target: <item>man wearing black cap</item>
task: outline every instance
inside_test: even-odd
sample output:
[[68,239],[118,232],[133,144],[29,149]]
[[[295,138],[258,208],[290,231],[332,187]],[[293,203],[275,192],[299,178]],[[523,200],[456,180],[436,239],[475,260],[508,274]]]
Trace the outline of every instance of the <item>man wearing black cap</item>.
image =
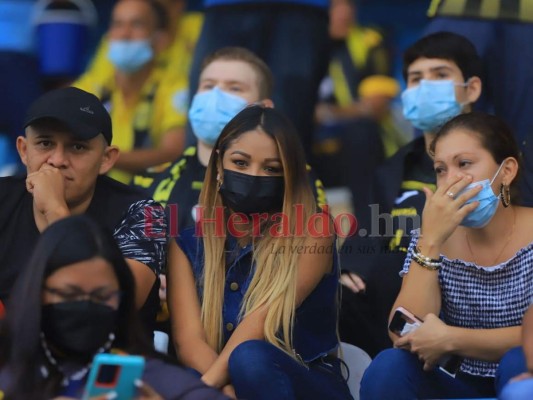
[[100,101],[93,95],[71,86],[49,92],[34,102],[28,111],[25,126],[25,136],[17,137],[17,150],[27,170],[27,177],[0,178],[0,275],[0,300],[5,301],[18,274],[25,265],[40,232],[55,221],[69,215],[86,213],[112,231],[135,277],[137,289],[137,305],[141,310],[141,314],[150,329],[158,306],[158,275],[165,261],[166,238],[164,233],[166,228],[163,213],[152,200],[148,200],[139,192],[104,176],[113,166],[120,152],[112,144],[112,127],[110,117]]

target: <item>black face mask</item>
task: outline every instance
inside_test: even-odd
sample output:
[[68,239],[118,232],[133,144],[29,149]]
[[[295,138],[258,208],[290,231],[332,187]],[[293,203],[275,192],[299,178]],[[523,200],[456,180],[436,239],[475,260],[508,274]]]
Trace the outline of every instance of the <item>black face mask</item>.
[[220,192],[223,198],[224,204],[235,212],[240,212],[248,215],[253,213],[274,212],[281,211],[283,205],[284,189],[284,176],[258,176],[250,175],[224,169],[224,179],[220,188]]
[[43,305],[42,310],[42,318],[41,327],[47,342],[51,344],[68,357],[83,362],[90,361],[99,348],[103,346],[109,338],[109,334],[115,330],[117,322],[117,311],[109,306],[88,301],[73,301]]

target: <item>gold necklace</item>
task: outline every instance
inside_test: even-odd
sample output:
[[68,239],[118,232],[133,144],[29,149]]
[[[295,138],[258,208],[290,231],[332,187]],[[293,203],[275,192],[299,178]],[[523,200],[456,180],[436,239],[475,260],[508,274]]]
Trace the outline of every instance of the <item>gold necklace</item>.
[[[505,243],[501,250],[493,261],[490,266],[492,266],[496,265],[496,261],[499,259],[510,242],[514,232],[516,221],[516,215],[513,207],[511,209],[513,213],[513,224],[509,235],[506,242]],[[465,229],[465,237],[469,251],[475,263],[478,264],[476,260],[476,258],[472,250],[468,237],[467,231]]]

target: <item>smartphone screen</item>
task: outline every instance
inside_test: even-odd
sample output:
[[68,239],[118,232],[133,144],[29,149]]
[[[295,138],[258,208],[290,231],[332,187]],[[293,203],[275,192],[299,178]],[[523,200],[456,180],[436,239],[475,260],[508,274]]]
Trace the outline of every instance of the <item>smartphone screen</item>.
[[99,354],[94,359],[88,379],[83,398],[86,399],[108,393],[114,391],[117,395],[117,400],[128,400],[135,397],[136,389],[133,381],[141,378],[144,370],[145,362],[144,358],[139,356],[106,354]]
[[97,377],[95,382],[95,386],[100,387],[106,387],[111,388],[115,387],[119,376],[121,372],[121,367],[118,365],[101,364],[99,368],[97,373]]
[[408,333],[413,331],[421,325],[422,321],[411,313],[400,306],[399,308],[397,308],[391,321],[389,325],[389,329],[394,333],[400,337]]

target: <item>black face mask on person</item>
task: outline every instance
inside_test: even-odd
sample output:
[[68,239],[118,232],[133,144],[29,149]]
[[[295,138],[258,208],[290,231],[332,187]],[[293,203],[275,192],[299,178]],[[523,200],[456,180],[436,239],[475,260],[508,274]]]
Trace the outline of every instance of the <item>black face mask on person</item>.
[[283,205],[284,191],[284,176],[255,176],[224,169],[224,178],[220,190],[225,205],[234,211],[243,213],[248,215],[253,213],[274,212],[281,211]]
[[41,325],[46,341],[70,358],[83,362],[89,362],[98,350],[109,340],[110,334],[116,329],[118,311],[106,305],[84,300],[47,304],[42,307],[42,320]]

